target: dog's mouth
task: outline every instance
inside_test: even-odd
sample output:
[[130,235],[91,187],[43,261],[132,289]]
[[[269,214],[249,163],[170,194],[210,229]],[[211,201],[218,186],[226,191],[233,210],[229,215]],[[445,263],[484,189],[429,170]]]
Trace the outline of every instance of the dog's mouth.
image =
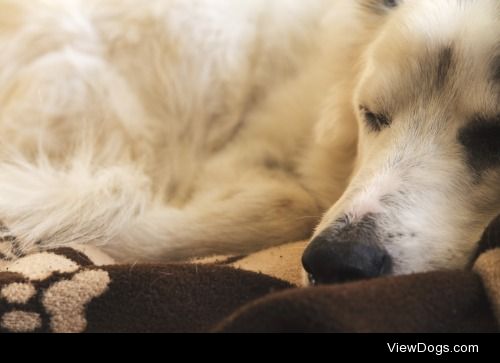
[[348,278],[349,277],[342,277],[332,278],[327,281],[320,280],[315,278],[312,274],[307,274],[307,276],[308,282],[310,286],[321,286],[330,285],[343,284],[355,281],[359,281],[363,279],[362,277],[358,276],[356,277],[352,276]]

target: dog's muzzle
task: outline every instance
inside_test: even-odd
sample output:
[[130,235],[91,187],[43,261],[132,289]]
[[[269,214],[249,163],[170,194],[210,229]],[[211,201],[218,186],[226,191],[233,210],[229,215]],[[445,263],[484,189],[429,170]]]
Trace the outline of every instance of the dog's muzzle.
[[302,258],[303,267],[309,275],[310,282],[314,284],[325,284],[340,283],[363,279],[375,278],[390,273],[392,265],[392,261],[390,256],[384,248],[379,245],[373,237],[374,233],[368,233],[362,228],[356,234],[356,227],[348,226],[349,232],[344,234],[342,231],[327,229],[315,238],[314,238],[305,251]]

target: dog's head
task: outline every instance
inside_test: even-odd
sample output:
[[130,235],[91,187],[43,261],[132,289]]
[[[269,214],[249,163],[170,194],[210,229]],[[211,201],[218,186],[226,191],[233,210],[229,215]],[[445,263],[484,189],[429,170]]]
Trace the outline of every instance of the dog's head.
[[353,100],[359,131],[357,163],[349,186],[342,197],[325,215],[303,257],[304,266],[312,281],[323,283],[373,277],[391,273],[400,274],[447,268],[461,268],[465,267],[484,228],[500,211],[500,2],[496,0],[406,0],[392,13],[368,48]]

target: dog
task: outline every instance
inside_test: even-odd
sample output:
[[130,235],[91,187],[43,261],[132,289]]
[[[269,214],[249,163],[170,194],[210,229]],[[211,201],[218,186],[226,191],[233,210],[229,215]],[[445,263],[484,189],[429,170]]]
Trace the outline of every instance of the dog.
[[15,247],[20,253],[78,243],[98,245],[118,260],[148,262],[176,261],[216,254],[243,254],[282,243],[313,237],[302,257],[308,283],[329,283],[439,269],[463,268],[474,251],[475,243],[490,220],[500,213],[500,122],[497,98],[500,90],[500,2],[493,0],[309,0],[144,0],[0,0],[0,217],[18,238]]

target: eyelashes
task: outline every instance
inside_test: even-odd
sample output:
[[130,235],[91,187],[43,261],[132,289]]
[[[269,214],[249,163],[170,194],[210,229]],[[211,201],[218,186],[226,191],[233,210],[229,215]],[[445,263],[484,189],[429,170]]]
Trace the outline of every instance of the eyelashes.
[[360,111],[363,119],[365,123],[370,130],[374,132],[380,132],[384,129],[390,127],[392,122],[391,118],[387,115],[382,113],[377,113],[373,112],[365,106],[360,106]]

